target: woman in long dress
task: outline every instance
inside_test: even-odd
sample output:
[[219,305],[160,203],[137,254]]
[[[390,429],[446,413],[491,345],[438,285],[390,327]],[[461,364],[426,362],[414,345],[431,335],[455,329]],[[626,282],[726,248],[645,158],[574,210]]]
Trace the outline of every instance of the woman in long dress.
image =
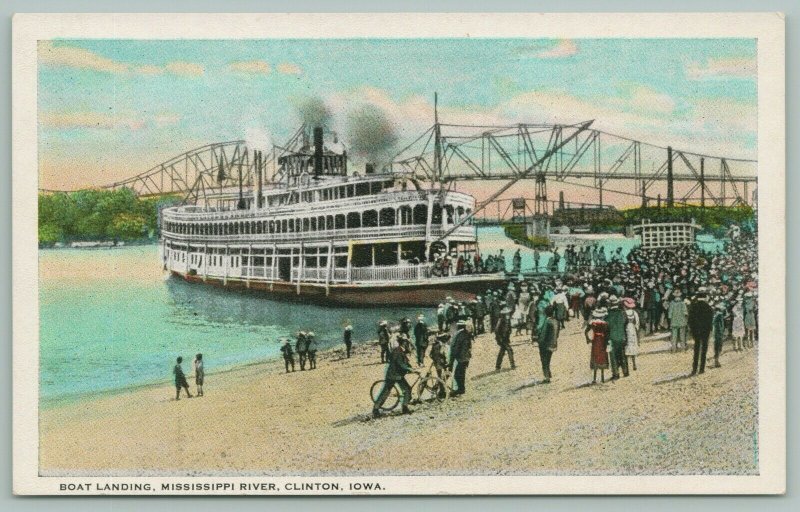
[[640,319],[635,307],[635,301],[631,298],[625,298],[623,302],[625,309],[625,331],[626,337],[625,354],[630,360],[633,371],[637,370],[636,361],[636,357],[639,352],[639,345],[638,334],[640,326]]
[[732,323],[731,333],[734,339],[734,350],[740,351],[744,348],[742,341],[745,334],[744,315],[742,299],[737,299],[732,311],[733,318]]
[[[585,336],[588,344],[591,344],[590,363],[590,367],[593,371],[593,379],[592,383],[596,383],[597,371],[599,369],[601,373],[601,382],[605,382],[604,375],[604,370],[609,368],[608,350],[608,325],[605,319],[607,315],[607,311],[605,307],[598,307],[592,313],[592,318],[585,331]],[[590,331],[592,334],[591,338],[589,335]]]

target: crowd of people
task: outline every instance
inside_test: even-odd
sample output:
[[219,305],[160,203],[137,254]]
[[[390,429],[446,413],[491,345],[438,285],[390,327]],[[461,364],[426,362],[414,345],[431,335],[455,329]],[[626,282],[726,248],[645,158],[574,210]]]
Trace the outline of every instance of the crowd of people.
[[438,254],[434,257],[431,272],[434,277],[454,276],[468,274],[506,272],[506,260],[502,248],[497,254],[489,255],[484,259],[479,252],[465,253],[459,254],[457,251],[453,251],[449,254]]
[[[606,381],[606,370],[610,370],[612,381],[629,376],[636,371],[642,336],[660,332],[669,333],[669,350],[677,354],[688,350],[690,334],[694,341],[690,376],[705,372],[709,340],[713,345],[713,367],[719,367],[723,343],[730,339],[734,351],[753,349],[758,339],[758,298],[757,239],[755,234],[742,234],[725,243],[721,251],[707,252],[695,245],[657,249],[634,248],[625,256],[620,248],[607,256],[602,246],[565,247],[565,272],[538,274],[523,279],[521,272],[512,272],[504,287],[490,289],[471,300],[457,300],[448,296],[436,307],[435,322],[430,327],[421,313],[413,323],[407,316],[392,322],[380,320],[377,331],[380,362],[385,364],[385,385],[374,404],[373,415],[380,415],[381,406],[394,385],[400,386],[403,396],[402,411],[409,412],[410,388],[404,377],[424,365],[428,357],[441,378],[452,371],[454,397],[466,393],[466,376],[475,336],[490,333],[499,347],[494,368],[499,371],[507,360],[510,368],[517,368],[511,338],[522,335],[538,346],[543,384],[552,381],[551,360],[558,347],[559,335],[568,322],[580,322],[589,350],[589,365],[593,383]],[[313,331],[299,331],[293,344],[289,338],[282,338],[281,348],[286,372],[316,369],[318,344]],[[483,261],[476,255],[470,268],[488,269],[491,265],[506,266],[502,252]],[[174,371],[177,400],[182,389],[191,397],[179,356]],[[204,374],[202,354],[197,354],[194,365],[197,395],[202,397]],[[351,357],[353,327],[348,321],[343,331],[346,358]],[[512,268],[519,270],[521,258],[518,250],[512,257]],[[556,250],[547,265],[557,265],[561,257]],[[539,269],[538,251],[534,253],[534,267]]]
[[[470,301],[457,301],[448,296],[436,309],[436,353],[449,352],[449,357],[441,364],[456,368],[455,393],[462,394],[467,363],[458,371],[459,357],[467,362],[462,353],[464,342],[450,344],[451,336],[469,340],[488,331],[493,334],[498,347],[495,369],[499,370],[506,359],[511,368],[517,367],[511,342],[512,335],[526,335],[538,346],[544,384],[552,378],[550,363],[561,331],[569,321],[581,321],[589,351],[592,382],[605,382],[605,371],[610,370],[612,380],[627,377],[636,370],[642,335],[664,331],[669,333],[671,352],[687,351],[689,333],[694,341],[690,376],[705,373],[709,340],[713,341],[713,366],[719,368],[723,342],[730,338],[734,352],[752,348],[756,345],[758,309],[757,240],[753,233],[730,240],[720,252],[706,252],[695,245],[660,249],[634,249],[625,256],[619,248],[606,257],[603,247],[565,248],[566,272],[555,275],[534,276],[529,279],[510,279],[505,288],[491,289]],[[410,370],[411,364],[401,358],[401,353],[414,357],[418,365],[423,365],[427,346],[425,333],[431,333],[421,316],[414,328],[415,344],[410,344],[410,322],[406,317],[400,321],[394,337],[384,320],[380,334],[382,360],[390,363],[392,370],[386,374],[396,380]]]

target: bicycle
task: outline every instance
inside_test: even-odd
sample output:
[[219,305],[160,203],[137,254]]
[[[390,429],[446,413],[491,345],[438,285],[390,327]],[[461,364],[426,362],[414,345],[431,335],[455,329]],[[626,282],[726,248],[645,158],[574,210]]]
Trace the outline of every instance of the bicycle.
[[[411,402],[415,403],[430,402],[440,402],[449,398],[452,388],[446,383],[449,378],[449,372],[444,368],[443,373],[444,379],[439,377],[434,364],[431,364],[425,374],[418,371],[410,372],[416,375],[416,379],[409,384],[412,391]],[[383,412],[388,412],[393,410],[399,405],[402,393],[396,382],[392,387],[386,399],[380,409]],[[370,392],[371,398],[373,403],[377,402],[378,397],[385,384],[386,380],[382,379],[374,382],[371,387]]]

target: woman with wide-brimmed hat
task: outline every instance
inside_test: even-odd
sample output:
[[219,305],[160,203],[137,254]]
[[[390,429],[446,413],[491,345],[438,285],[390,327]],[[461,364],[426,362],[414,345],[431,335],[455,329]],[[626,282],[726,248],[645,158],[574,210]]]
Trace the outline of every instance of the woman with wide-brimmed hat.
[[[607,313],[606,307],[598,307],[593,310],[591,320],[585,331],[585,336],[588,344],[591,344],[590,363],[590,368],[593,372],[593,383],[596,383],[597,369],[601,371],[601,382],[605,382],[604,375],[604,370],[609,368],[608,349],[608,325],[605,320]],[[592,334],[591,338],[589,335],[590,331]]]

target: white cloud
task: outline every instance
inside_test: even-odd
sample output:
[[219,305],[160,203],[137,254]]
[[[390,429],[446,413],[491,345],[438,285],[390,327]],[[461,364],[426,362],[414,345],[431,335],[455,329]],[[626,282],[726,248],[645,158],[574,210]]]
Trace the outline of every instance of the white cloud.
[[302,70],[299,65],[292,63],[284,62],[277,65],[276,68],[278,72],[284,74],[297,75],[302,74]]
[[102,56],[85,49],[61,45],[57,46],[51,41],[39,41],[38,48],[38,57],[40,64],[86,69],[107,73],[124,73],[129,71],[129,66],[127,65]]
[[572,39],[562,39],[557,42],[557,44],[551,48],[536,53],[535,56],[539,58],[560,58],[569,57],[576,54],[578,50],[577,44]]
[[184,61],[176,61],[168,63],[165,67],[165,70],[173,74],[181,76],[194,77],[203,75],[205,71],[204,67],[198,64]]
[[688,63],[685,67],[686,76],[690,79],[695,80],[721,78],[755,78],[757,73],[757,63],[755,58],[709,58],[704,63],[692,62]]
[[[560,90],[535,90],[520,93],[494,107],[477,106],[450,107],[439,105],[439,121],[448,124],[483,125],[513,125],[519,123],[548,123],[569,124],[594,119],[593,128],[649,143],[663,146],[670,145],[683,150],[734,157],[753,158],[755,149],[745,147],[746,143],[756,138],[756,106],[748,103],[726,100],[696,100],[678,107],[675,99],[664,93],[639,84],[627,84],[616,95],[581,98]],[[401,140],[409,142],[433,124],[433,99],[417,95],[396,100],[384,89],[373,87],[362,87],[351,91],[332,95],[325,100],[334,115],[334,129],[343,134],[346,124],[345,114],[355,106],[366,103],[381,108],[397,127]]]
[[80,112],[47,112],[40,114],[39,122],[42,127],[57,129],[65,129],[86,128],[106,130],[117,129],[122,128],[130,130],[138,130],[144,128],[146,123],[142,118],[128,115],[121,115],[87,111]]
[[38,50],[38,59],[40,65],[56,66],[90,70],[112,74],[123,74],[160,75],[166,72],[181,76],[201,76],[204,72],[203,66],[195,63],[179,61],[169,63],[164,67],[148,64],[136,65],[120,62],[100,55],[89,50],[65,45],[54,45],[52,41],[39,41]]
[[252,61],[240,61],[234,62],[229,65],[229,69],[232,71],[243,74],[256,75],[265,75],[271,72],[271,66],[266,62],[262,60],[254,60]]
[[151,126],[165,127],[177,124],[181,118],[179,114],[167,112],[162,112],[149,117],[139,115],[132,113],[112,113],[89,111],[81,111],[69,112],[64,111],[60,112],[44,112],[40,114],[39,121],[40,127],[59,130],[80,129],[113,130],[125,130],[136,131]]

